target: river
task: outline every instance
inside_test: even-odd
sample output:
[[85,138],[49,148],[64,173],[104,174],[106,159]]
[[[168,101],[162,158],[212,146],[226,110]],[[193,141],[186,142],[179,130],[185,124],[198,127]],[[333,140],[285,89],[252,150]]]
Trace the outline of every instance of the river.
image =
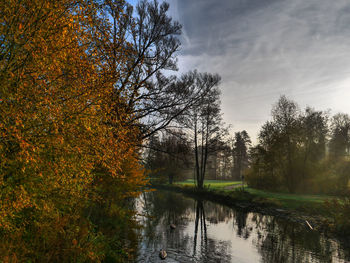
[[[142,238],[139,245],[137,262],[241,262],[350,262],[349,245],[345,245],[334,239],[328,238],[324,235],[311,230],[306,226],[295,223],[276,217],[252,212],[240,211],[233,208],[208,201],[202,201],[187,197],[182,194],[168,191],[154,191],[142,195],[137,201],[138,219],[142,226],[140,233]],[[166,260],[161,260],[158,253],[162,249],[166,250],[167,254]],[[170,229],[170,224],[176,224],[176,229]]]

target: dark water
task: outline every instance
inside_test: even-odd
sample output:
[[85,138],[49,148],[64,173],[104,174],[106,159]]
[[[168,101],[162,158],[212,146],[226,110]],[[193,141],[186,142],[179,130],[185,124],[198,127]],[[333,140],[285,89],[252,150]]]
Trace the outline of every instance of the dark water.
[[[137,203],[138,211],[142,214],[139,219],[143,226],[142,233],[142,240],[139,246],[139,254],[137,262],[267,262],[350,262],[349,245],[343,244],[336,240],[330,239],[321,234],[310,230],[305,226],[297,224],[278,218],[257,213],[240,211],[208,201],[201,201],[186,197],[184,195],[165,191],[157,191],[142,195]],[[159,255],[160,249],[166,249],[168,256],[166,260],[160,260]],[[169,226],[172,222],[177,226],[173,231]]]

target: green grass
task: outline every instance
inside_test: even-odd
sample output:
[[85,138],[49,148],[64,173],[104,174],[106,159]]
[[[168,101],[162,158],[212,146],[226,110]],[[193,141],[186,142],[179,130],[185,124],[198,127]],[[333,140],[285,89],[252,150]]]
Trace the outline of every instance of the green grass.
[[[207,187],[209,187],[209,189],[223,189],[228,186],[237,185],[243,183],[240,181],[236,181],[218,180],[205,180],[204,182],[204,186]],[[176,182],[177,185],[186,186],[194,186],[195,184],[194,180],[192,179],[188,179],[180,182]]]
[[[233,189],[228,189],[228,186],[237,185],[242,183],[241,181],[211,180],[205,180],[204,184],[208,189],[217,193],[221,193],[224,195],[230,195],[235,196],[239,199],[240,198],[247,198],[251,201],[258,203],[270,205],[275,206],[282,208],[297,210],[302,210],[311,212],[323,213],[324,208],[323,204],[327,199],[331,199],[332,197],[325,195],[317,195],[295,194],[286,193],[272,192],[261,190],[256,189],[245,186],[244,189],[249,196],[245,195],[241,192],[242,188],[238,187]],[[193,179],[188,179],[183,181],[175,183],[177,185],[187,187],[194,187],[195,185]]]
[[273,192],[271,192],[260,190],[248,187],[246,187],[245,190],[254,195],[279,199],[282,200],[292,200],[304,202],[303,201],[318,203],[324,202],[326,199],[330,198],[330,196],[322,195],[314,195],[294,194]]
[[247,187],[245,190],[256,197],[266,199],[278,203],[283,207],[295,209],[303,208],[306,209],[313,207],[314,208],[321,208],[324,202],[328,199],[333,198],[326,195],[314,195],[298,194],[282,193],[265,191],[251,188]]

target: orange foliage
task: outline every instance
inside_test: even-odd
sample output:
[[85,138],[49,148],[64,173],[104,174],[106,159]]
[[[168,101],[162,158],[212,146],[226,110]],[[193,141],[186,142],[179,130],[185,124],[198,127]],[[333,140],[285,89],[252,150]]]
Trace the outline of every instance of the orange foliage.
[[[127,97],[117,97],[114,86],[119,74],[126,74],[105,62],[107,53],[110,60],[113,53],[102,44],[109,42],[110,23],[99,15],[99,7],[91,1],[62,0],[58,1],[28,0],[8,0],[0,3],[0,186],[0,229],[6,233],[12,233],[13,243],[18,242],[28,230],[29,226],[42,234],[41,244],[48,249],[52,239],[57,243],[57,237],[61,235],[69,237],[66,244],[62,244],[61,248],[66,246],[77,250],[77,255],[81,253],[82,245],[89,234],[80,230],[67,232],[67,228],[71,222],[79,220],[79,214],[91,198],[98,198],[95,189],[98,173],[92,172],[97,168],[102,169],[111,176],[123,191],[122,196],[127,197],[134,196],[145,182],[144,173],[137,160],[138,155],[136,145],[140,144],[137,127],[128,121],[132,118],[122,108]],[[121,44],[113,50],[118,49],[113,58],[118,65],[125,63],[129,51],[123,49],[127,45]],[[3,259],[16,257],[10,250],[4,254],[6,248],[4,243],[0,248]],[[98,259],[92,246],[86,245],[90,259],[94,261]],[[21,247],[21,254],[32,254],[29,248]],[[48,252],[47,258],[58,256]]]

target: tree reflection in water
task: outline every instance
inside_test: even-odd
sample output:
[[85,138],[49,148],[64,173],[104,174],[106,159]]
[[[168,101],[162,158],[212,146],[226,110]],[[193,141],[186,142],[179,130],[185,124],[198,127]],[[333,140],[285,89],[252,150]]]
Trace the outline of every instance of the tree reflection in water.
[[[305,226],[271,216],[237,210],[211,202],[187,198],[180,194],[159,191],[147,193],[140,199],[142,204],[137,208],[144,216],[140,217],[140,221],[143,226],[142,233],[142,240],[139,245],[139,262],[159,262],[158,251],[163,248],[167,250],[171,262],[345,262],[350,259],[348,250],[342,247],[342,243],[327,238],[319,233],[311,231]],[[171,230],[169,226],[172,222],[177,225],[176,230]]]
[[252,229],[251,226],[249,229],[247,226],[247,213],[243,211],[234,210],[233,215],[234,221],[233,219],[234,225],[235,226],[237,226],[237,236],[242,237],[245,239],[248,239],[250,235],[250,233]]
[[[208,238],[207,232],[206,213],[205,203],[201,200],[196,200],[195,203],[195,223],[194,227],[193,250],[193,257],[204,262],[208,261],[211,262],[230,262],[231,256],[228,252],[229,242],[218,241],[210,238]],[[212,221],[218,222],[223,221],[227,218],[223,216],[223,213],[212,213],[210,217]],[[218,206],[211,207],[209,204],[209,209]],[[214,209],[210,211],[216,211]],[[200,234],[198,232],[200,228]]]
[[264,216],[264,224],[259,224],[264,227],[263,235],[258,236],[254,241],[262,257],[262,262],[345,262],[337,258],[344,258],[349,256],[344,254],[344,250],[340,249],[340,244],[332,240],[328,239],[324,236],[314,231],[309,231],[305,226],[283,221],[276,218]]
[[201,228],[200,237],[200,246],[205,252],[207,249],[207,232],[205,218],[205,213],[204,209],[203,202],[202,200],[197,200],[196,203],[196,217],[195,222],[194,241],[193,252],[193,256],[196,256],[197,243],[198,227],[200,221],[200,230]]

